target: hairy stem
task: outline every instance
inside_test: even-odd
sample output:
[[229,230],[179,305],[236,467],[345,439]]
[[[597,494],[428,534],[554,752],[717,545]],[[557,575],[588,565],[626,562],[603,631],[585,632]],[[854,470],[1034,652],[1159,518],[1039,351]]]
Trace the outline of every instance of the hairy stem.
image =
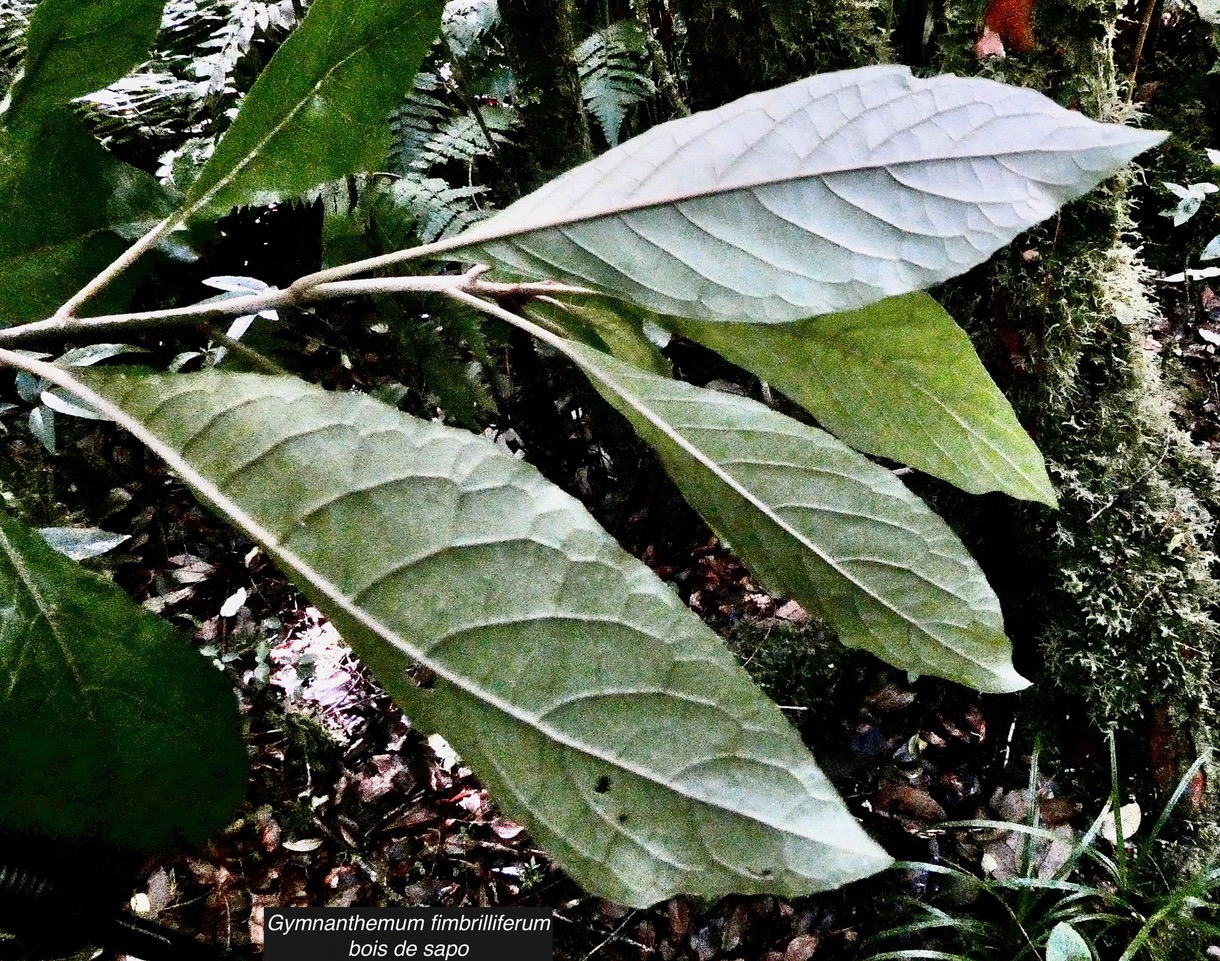
[[501,320],[531,335],[561,352],[566,353],[567,338],[560,331],[533,322],[496,304],[483,299],[473,293],[455,287],[445,291],[446,296],[465,304],[483,313]]
[[357,274],[422,259],[430,258],[445,252],[467,246],[469,241],[459,235],[447,239],[417,246],[327,269],[299,278],[290,288],[302,293],[317,285],[347,278]]
[[395,277],[313,283],[298,291],[297,286],[184,307],[82,318],[56,315],[47,319],[0,330],[0,346],[14,346],[42,340],[62,338],[83,333],[96,334],[171,326],[205,319],[258,313],[262,311],[330,299],[376,294],[421,293],[449,293],[456,290],[478,297],[532,297],[559,294],[587,294],[593,292],[584,288],[547,282],[529,283],[499,283],[481,280],[482,268],[476,268],[462,275]]

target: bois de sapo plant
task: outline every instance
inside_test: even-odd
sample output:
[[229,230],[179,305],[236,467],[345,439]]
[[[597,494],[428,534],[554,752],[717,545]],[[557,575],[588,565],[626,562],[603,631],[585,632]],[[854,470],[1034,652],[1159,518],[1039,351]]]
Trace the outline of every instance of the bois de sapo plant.
[[[867,453],[901,461],[973,492],[995,491],[1052,506],[1056,500],[1039,454],[955,324],[922,289],[965,271],[1159,141],[1163,135],[1093,121],[1029,91],[955,76],[923,80],[888,65],[813,77],[649,130],[453,237],[205,303],[126,313],[124,281],[137,261],[240,206],[311,196],[344,176],[377,169],[389,143],[386,122],[439,29],[440,5],[426,0],[317,0],[254,85],[212,156],[180,197],[110,154],[82,128],[69,102],[120,78],[144,58],[162,12],[160,0],[41,0],[30,22],[24,68],[4,101],[0,183],[0,359],[53,405],[108,419],[149,447],[206,505],[252,539],[334,623],[418,728],[439,729],[551,856],[592,893],[640,906],[680,892],[805,894],[882,870],[890,859],[859,827],[786,720],[671,589],[617,545],[576,500],[482,437],[410,416],[365,394],[328,392],[292,376],[71,366],[24,348],[119,343],[126,332],[156,326],[169,338],[205,318],[238,317],[375,294],[436,293],[518,328],[567,358],[654,449],[681,492],[771,592],[795,599],[833,624],[841,639],[904,669],[999,693],[1021,689],[996,599],[975,562],[945,524]],[[0,833],[147,853],[178,839],[198,840],[225,823],[242,791],[243,754],[232,695],[165,625],[7,517],[0,518],[0,654],[10,680],[0,701],[6,756],[23,760],[0,773]],[[786,393],[827,429],[815,428],[753,401],[675,381],[643,330],[650,324],[705,344]],[[449,272],[412,277],[399,271],[423,260],[458,265]],[[411,665],[428,667],[437,683],[425,690],[411,682]]]

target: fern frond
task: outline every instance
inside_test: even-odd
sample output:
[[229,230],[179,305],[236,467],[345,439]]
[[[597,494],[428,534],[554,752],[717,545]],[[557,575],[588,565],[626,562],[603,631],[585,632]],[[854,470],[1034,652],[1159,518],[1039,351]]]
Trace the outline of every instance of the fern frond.
[[168,0],[163,10],[160,32],[157,42],[158,48],[170,56],[184,54],[197,49],[201,43],[216,32],[229,18],[229,5],[223,0]]
[[199,84],[149,63],[142,71],[121,79],[105,89],[94,93],[78,101],[90,113],[89,124],[94,134],[104,141],[112,139],[157,141],[180,140],[183,132],[189,130],[201,93]]
[[390,171],[402,176],[407,176],[412,169],[413,161],[438,128],[452,115],[452,109],[444,99],[444,86],[434,74],[422,72],[416,75],[412,92],[406,98],[403,104],[394,110],[390,120],[392,140],[388,162]]
[[415,230],[422,243],[427,243],[453,235],[485,217],[487,212],[477,206],[477,198],[488,191],[487,187],[479,185],[452,187],[442,179],[429,177],[420,179],[405,178],[395,182],[389,189],[398,207],[410,211],[415,223]]
[[598,122],[610,146],[617,146],[621,127],[629,107],[656,94],[656,87],[643,70],[647,60],[647,40],[642,26],[633,20],[623,20],[612,24],[584,40],[575,51],[585,107]]
[[25,35],[34,7],[32,0],[0,0],[0,88],[6,87],[11,83],[24,55],[25,47]]
[[269,3],[258,0],[226,0],[227,14],[218,29],[200,45],[200,51],[212,51],[197,58],[193,66],[196,76],[207,83],[207,95],[221,94],[231,89],[232,76],[238,63],[250,52],[256,38],[273,31],[285,33],[295,25],[297,17],[291,0],[279,0]]
[[462,60],[479,59],[485,52],[484,44],[485,38],[501,21],[497,0],[451,0],[445,6],[442,24],[443,35],[454,56]]
[[383,173],[325,185],[317,194],[323,205],[325,224],[323,233],[324,263],[342,263],[354,252],[362,256],[369,256],[443,238],[462,230],[487,216],[486,205],[480,206],[478,199],[490,189],[479,185],[453,187],[442,179],[425,177],[387,179]]
[[[296,23],[298,13],[290,0],[167,0],[153,57],[130,75],[77,101],[92,132],[104,141],[133,146],[150,161],[169,150],[171,155],[161,166],[179,168],[178,161],[211,150],[198,140],[216,140],[234,112],[241,94],[240,65],[260,39],[282,40]],[[193,161],[177,171],[186,174]],[[1,5],[20,0],[0,0]]]
[[498,146],[509,142],[508,134],[516,123],[516,112],[508,108],[487,106],[479,108],[480,117],[476,117],[471,110],[450,118],[419,147],[411,161],[411,169],[422,174],[452,162],[469,164],[479,158],[490,155]]

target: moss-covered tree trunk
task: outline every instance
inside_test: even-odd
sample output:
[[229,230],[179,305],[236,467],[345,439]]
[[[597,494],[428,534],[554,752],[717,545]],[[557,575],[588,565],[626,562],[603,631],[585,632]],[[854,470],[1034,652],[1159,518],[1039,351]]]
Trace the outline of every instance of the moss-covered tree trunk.
[[523,121],[516,181],[525,190],[532,189],[559,173],[592,157],[592,148],[574,53],[575,45],[573,32],[574,8],[572,0],[499,0],[503,42],[517,80],[519,105]]
[[[1216,644],[1214,558],[1216,487],[1213,460],[1174,419],[1179,401],[1162,368],[1157,344],[1148,337],[1160,314],[1148,270],[1136,252],[1141,240],[1132,218],[1135,172],[1069,207],[944,294],[957,320],[969,327],[1047,457],[1060,497],[1060,511],[1019,510],[1007,535],[1010,557],[1022,557],[1019,566],[992,557],[1014,638],[1045,692],[1058,691],[1057,716],[1044,719],[1065,733],[1087,718],[1098,729],[1117,724],[1131,746],[1153,744],[1152,756],[1129,760],[1129,769],[1149,763],[1155,780],[1168,787],[1212,731],[1211,687]],[[1008,82],[1029,86],[1101,120],[1130,120],[1112,43],[1117,9],[1112,3],[1042,0],[1035,11],[1036,49],[1020,57],[979,62],[971,51],[979,25],[967,19],[947,22],[939,46],[939,67],[961,73],[993,73]],[[972,520],[973,530],[987,532],[986,516]]]

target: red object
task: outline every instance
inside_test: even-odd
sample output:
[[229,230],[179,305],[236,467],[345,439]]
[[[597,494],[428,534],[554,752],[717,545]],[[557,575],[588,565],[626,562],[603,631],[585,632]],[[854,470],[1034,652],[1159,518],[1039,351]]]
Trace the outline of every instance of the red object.
[[1019,53],[1027,53],[1033,50],[1036,44],[1033,32],[1033,14],[1035,0],[989,0],[983,20],[984,36],[989,31],[997,35],[1008,51]]

